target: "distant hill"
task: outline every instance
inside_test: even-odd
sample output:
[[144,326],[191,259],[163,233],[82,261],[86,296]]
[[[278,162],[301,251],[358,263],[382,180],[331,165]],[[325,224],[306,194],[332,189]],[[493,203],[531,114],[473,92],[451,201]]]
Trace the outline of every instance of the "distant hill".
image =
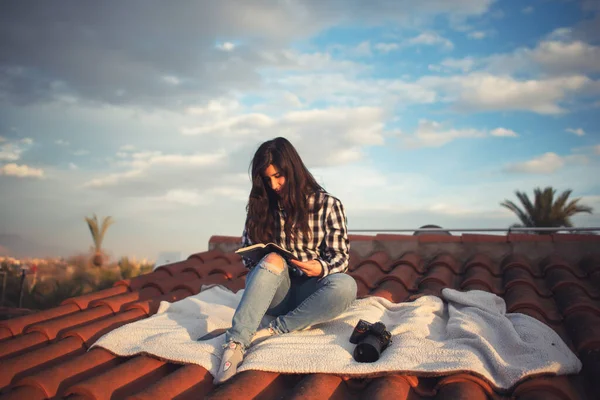
[[13,234],[0,234],[0,255],[7,256],[11,256],[17,258],[36,257],[40,258],[45,257],[55,257],[66,256],[72,253],[66,248],[59,246],[50,246],[37,243],[29,239],[24,238],[19,235]]

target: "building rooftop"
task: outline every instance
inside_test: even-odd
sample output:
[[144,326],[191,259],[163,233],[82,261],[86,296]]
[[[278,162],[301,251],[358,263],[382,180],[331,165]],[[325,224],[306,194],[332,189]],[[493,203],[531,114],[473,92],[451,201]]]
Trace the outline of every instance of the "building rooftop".
[[198,293],[202,285],[216,283],[235,291],[243,288],[247,271],[233,251],[239,247],[240,237],[212,236],[208,251],[194,254],[183,261],[160,267],[151,273],[117,283],[111,288],[64,301],[59,307],[0,322],[0,400],[59,398],[80,399],[156,399],[229,398],[244,399],[315,398],[352,399],[356,398],[435,399],[594,399],[600,388],[600,236],[580,234],[533,235],[529,234],[488,235],[475,234],[449,235],[423,234],[417,236],[379,234],[375,235],[351,235],[351,253],[349,273],[358,282],[359,296],[380,296],[394,302],[410,301],[420,295],[439,295],[445,286],[460,290],[485,290],[501,296],[507,303],[507,312],[524,313],[545,323],[557,332],[583,363],[583,369],[579,375],[536,377],[522,381],[507,393],[498,393],[485,381],[467,372],[434,378],[394,373],[375,378],[346,378],[328,374],[297,375],[257,371],[243,371],[220,387],[212,387],[212,377],[207,370],[196,365],[177,365],[145,355],[118,358],[101,348],[87,349],[102,335],[120,326],[154,315],[161,301],[173,302]]

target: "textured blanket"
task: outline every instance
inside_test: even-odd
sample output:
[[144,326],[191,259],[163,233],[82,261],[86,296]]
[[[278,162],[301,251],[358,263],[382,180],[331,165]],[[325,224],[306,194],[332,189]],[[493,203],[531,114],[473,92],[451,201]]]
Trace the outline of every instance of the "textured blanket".
[[[327,373],[348,376],[364,376],[395,372],[424,376],[445,375],[461,371],[469,371],[482,377],[498,390],[509,389],[525,377],[541,374],[577,374],[582,366],[580,361],[552,329],[535,319],[519,313],[506,313],[505,301],[494,294],[477,290],[462,292],[445,288],[442,292],[443,299],[433,296],[423,296],[412,302],[394,303],[379,297],[370,297],[356,300],[347,311],[332,321],[314,326],[302,331],[271,337],[250,347],[238,371],[259,370],[286,373]],[[234,293],[220,286],[214,286],[175,303],[162,302],[157,313],[149,318],[122,326],[102,336],[92,347],[99,346],[117,355],[126,356],[144,353],[177,363],[193,363],[204,367],[214,375],[220,361],[224,334],[202,342],[197,339],[214,330],[230,328],[233,314],[243,292]],[[358,363],[351,357],[355,346],[349,342],[350,334],[359,319],[383,322],[391,333],[393,342],[375,363]]]

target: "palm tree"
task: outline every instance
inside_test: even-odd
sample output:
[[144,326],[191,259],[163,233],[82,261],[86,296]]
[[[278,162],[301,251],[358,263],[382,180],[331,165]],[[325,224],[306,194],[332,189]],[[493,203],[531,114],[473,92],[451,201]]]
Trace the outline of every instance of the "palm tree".
[[[520,220],[522,224],[514,224],[510,227],[572,227],[572,223],[570,217],[580,212],[592,213],[592,208],[587,206],[577,204],[582,199],[578,198],[567,202],[572,190],[565,190],[555,201],[554,197],[556,190],[551,187],[547,187],[542,191],[539,187],[534,190],[534,203],[532,203],[525,192],[515,191],[516,195],[523,205],[523,209],[519,208],[516,204],[506,199],[501,205],[514,212]],[[552,233],[540,231],[539,233]]]
[[95,251],[93,257],[92,262],[95,266],[100,267],[104,264],[104,255],[102,249],[102,243],[106,232],[108,228],[114,221],[110,216],[104,218],[102,223],[99,227],[98,220],[95,214],[94,214],[93,218],[85,217],[85,219],[89,227],[93,239]]

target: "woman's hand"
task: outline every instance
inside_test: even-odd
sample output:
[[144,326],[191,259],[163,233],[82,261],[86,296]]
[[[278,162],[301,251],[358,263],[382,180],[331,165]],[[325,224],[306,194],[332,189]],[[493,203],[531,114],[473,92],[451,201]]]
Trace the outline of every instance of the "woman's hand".
[[313,277],[319,276],[323,273],[323,268],[320,262],[316,260],[312,260],[305,262],[294,260],[290,261],[308,276]]

